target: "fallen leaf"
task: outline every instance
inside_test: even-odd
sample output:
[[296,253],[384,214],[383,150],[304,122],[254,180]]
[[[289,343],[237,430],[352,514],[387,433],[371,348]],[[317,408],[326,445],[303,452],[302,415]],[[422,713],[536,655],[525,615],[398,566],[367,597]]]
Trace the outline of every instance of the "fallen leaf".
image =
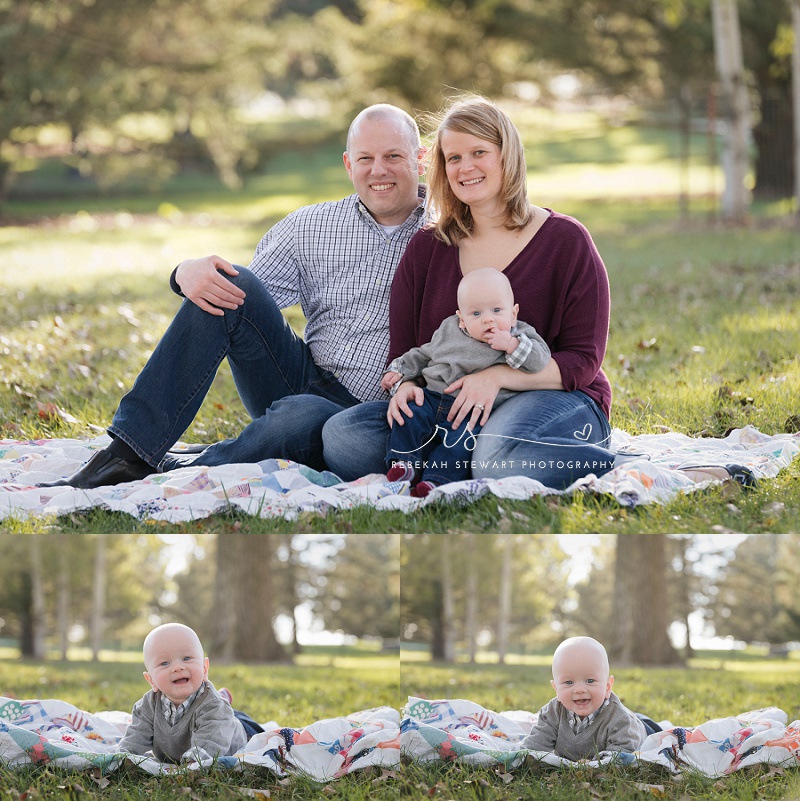
[[44,403],[37,401],[38,415],[41,419],[50,421],[60,419],[67,423],[74,424],[80,424],[79,420],[53,403]]
[[649,406],[649,402],[637,397],[626,400],[626,403],[631,411],[639,411],[645,409]]
[[99,768],[95,768],[92,773],[90,778],[100,789],[104,789],[111,784],[110,780],[104,776]]
[[[22,388],[15,384],[14,389],[17,395],[27,398],[32,400],[35,399],[35,395],[22,389]],[[31,792],[32,788],[27,792]]]
[[272,798],[269,789],[247,788],[239,788],[239,792],[248,797],[259,799],[267,799]]
[[641,783],[635,783],[635,787],[640,790],[646,791],[659,798],[666,797],[667,793],[664,785],[657,785]]

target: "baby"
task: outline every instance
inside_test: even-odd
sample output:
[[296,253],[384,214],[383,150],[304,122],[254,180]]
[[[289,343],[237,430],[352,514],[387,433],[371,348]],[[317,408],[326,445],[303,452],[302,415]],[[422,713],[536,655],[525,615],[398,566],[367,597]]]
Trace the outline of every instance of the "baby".
[[553,679],[551,684],[558,695],[539,711],[538,719],[530,734],[522,741],[522,748],[535,751],[555,752],[558,756],[573,760],[594,759],[610,752],[633,752],[641,747],[647,732],[641,719],[625,707],[611,690],[615,678],[609,672],[609,663],[605,649],[599,642],[589,637],[573,637],[562,642],[555,651],[552,662]]
[[[430,343],[411,350],[390,363],[380,384],[388,392],[400,381],[422,378],[426,386],[416,388],[414,399],[418,405],[409,404],[413,415],[399,422],[388,415],[391,429],[386,460],[389,481],[411,481],[413,496],[424,497],[437,485],[469,478],[471,462],[470,454],[474,447],[485,411],[483,406],[475,405],[456,430],[446,419],[458,392],[447,393],[447,388],[460,377],[486,369],[495,364],[504,364],[531,373],[540,371],[550,360],[550,349],[532,326],[517,321],[518,309],[510,283],[503,272],[490,268],[469,271],[459,283],[456,314],[446,319],[435,332]],[[501,388],[490,409],[496,408],[515,393]]]
[[148,634],[143,644],[144,677],[152,688],[133,706],[131,723],[118,747],[120,751],[143,755],[151,751],[156,759],[162,762],[178,763],[232,755],[242,748],[253,734],[264,730],[245,714],[232,710],[229,693],[225,699],[208,680],[209,661],[195,632],[184,624],[170,623],[157,627]]

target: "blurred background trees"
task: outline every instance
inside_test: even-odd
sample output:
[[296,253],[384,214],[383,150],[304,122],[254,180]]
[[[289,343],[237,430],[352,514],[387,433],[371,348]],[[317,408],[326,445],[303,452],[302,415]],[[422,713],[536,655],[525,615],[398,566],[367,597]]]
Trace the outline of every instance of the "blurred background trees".
[[340,641],[364,640],[396,648],[399,629],[399,543],[397,535],[229,535],[178,536],[182,546],[176,558],[176,545],[153,535],[0,535],[0,546],[4,555],[0,569],[0,642],[17,646],[23,656],[41,659],[48,655],[68,659],[68,649],[97,660],[101,649],[138,651],[148,630],[162,622],[180,621],[196,629],[209,654],[219,662],[286,662],[300,647],[297,635],[299,626],[308,637],[320,632],[338,636]]
[[[751,644],[779,647],[800,640],[800,603],[796,589],[800,575],[800,537],[792,535],[609,535],[589,537],[452,532],[444,534],[182,536],[181,558],[176,560],[175,545],[154,535],[5,535],[0,537],[4,558],[0,566],[0,641],[30,657],[98,657],[100,648],[138,651],[145,634],[156,624],[176,619],[196,629],[214,661],[260,662],[289,661],[317,633],[338,634],[340,642],[371,641],[375,647],[415,649],[440,661],[487,659],[497,661],[552,648],[560,639],[585,633],[605,643],[615,664],[663,665],[681,663],[712,635],[720,645]],[[242,559],[232,560],[239,548],[250,554],[248,576],[241,573]]]
[[[496,658],[502,593],[510,589],[512,601],[507,621],[512,652],[522,654],[551,648],[567,636],[590,635],[605,643],[614,665],[677,665],[695,653],[694,637],[706,643],[713,634],[719,647],[733,647],[735,643],[775,646],[800,641],[800,608],[796,591],[800,560],[800,538],[790,535],[750,535],[733,541],[727,536],[679,535],[607,535],[596,537],[570,558],[564,550],[576,536],[471,534],[453,532],[448,535],[405,535],[401,542],[402,579],[401,596],[402,641],[406,648],[428,650],[435,659],[448,660],[441,641],[450,635],[460,658],[474,659],[477,651],[484,651],[489,662]],[[509,543],[512,550],[512,573],[502,574],[502,556]],[[449,582],[452,613],[446,615],[444,599]],[[450,548],[442,549],[442,541],[449,540]],[[579,565],[584,575],[573,574]]]
[[[703,125],[714,134],[718,118],[710,0],[582,0],[566,4],[557,0],[343,0],[199,0],[134,0],[121,6],[109,0],[87,0],[66,4],[58,0],[0,0],[0,193],[11,191],[38,160],[50,157],[81,180],[108,191],[124,178],[151,190],[179,170],[212,169],[232,188],[277,150],[297,142],[297,129],[277,130],[274,124],[293,116],[313,120],[300,137],[324,138],[333,130],[338,136],[354,110],[376,101],[396,102],[414,112],[436,111],[450,95],[470,91],[546,104],[567,97],[574,102],[608,102],[622,125],[621,109],[635,105],[638,112],[685,127]],[[745,68],[753,115],[755,193],[763,198],[791,196],[793,163],[790,59],[793,41],[789,0],[739,0]]]

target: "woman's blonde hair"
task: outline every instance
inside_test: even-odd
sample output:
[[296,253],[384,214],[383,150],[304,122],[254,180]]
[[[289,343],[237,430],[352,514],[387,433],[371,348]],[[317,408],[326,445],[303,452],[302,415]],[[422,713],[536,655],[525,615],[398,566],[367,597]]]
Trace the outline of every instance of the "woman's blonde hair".
[[433,142],[428,154],[427,195],[435,236],[448,244],[456,244],[461,238],[471,235],[474,229],[474,221],[469,207],[455,196],[448,181],[441,139],[443,131],[452,131],[472,135],[499,146],[503,174],[501,191],[506,207],[505,227],[511,230],[520,229],[528,223],[531,213],[527,195],[527,182],[524,150],[519,132],[507,115],[493,103],[481,97],[455,100],[438,120]]

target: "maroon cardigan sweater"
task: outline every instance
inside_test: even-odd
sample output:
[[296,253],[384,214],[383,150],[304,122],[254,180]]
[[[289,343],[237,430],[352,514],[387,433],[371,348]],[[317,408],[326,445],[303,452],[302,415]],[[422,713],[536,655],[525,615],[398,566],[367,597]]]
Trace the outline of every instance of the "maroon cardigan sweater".
[[[580,390],[595,400],[608,418],[611,405],[611,386],[601,367],[607,344],[610,308],[610,295],[607,271],[588,231],[576,219],[552,211],[535,236],[504,270],[519,305],[519,318],[534,327],[548,345],[560,369],[565,391]],[[413,235],[400,262],[393,282],[390,303],[390,351],[387,363],[411,349],[429,342],[438,326],[457,309],[457,287],[462,276],[457,247],[446,245],[434,237],[430,228]]]

